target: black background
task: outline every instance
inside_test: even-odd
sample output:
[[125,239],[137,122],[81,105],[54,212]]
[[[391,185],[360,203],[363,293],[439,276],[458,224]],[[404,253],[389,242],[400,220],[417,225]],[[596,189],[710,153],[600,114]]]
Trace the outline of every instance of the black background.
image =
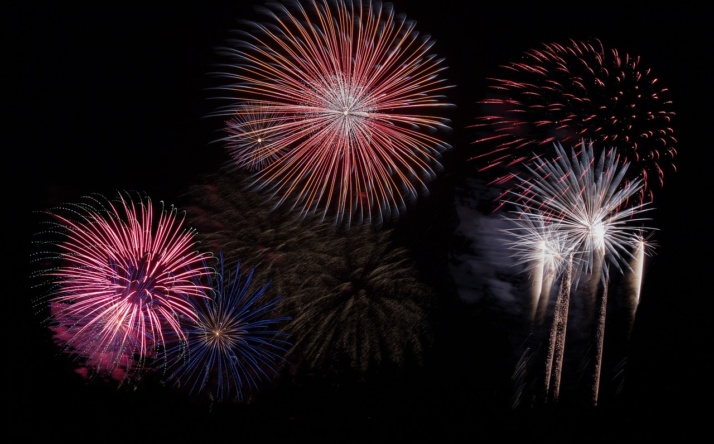
[[[508,390],[512,366],[507,329],[472,325],[489,320],[444,314],[443,323],[448,324],[429,369],[397,380],[371,385],[289,387],[267,393],[252,405],[212,411],[161,388],[126,392],[84,384],[57,353],[32,308],[29,255],[34,226],[31,212],[96,192],[111,195],[118,189],[143,190],[155,199],[169,200],[202,172],[213,171],[225,157],[216,140],[223,122],[205,117],[217,105],[207,99],[208,73],[219,59],[214,50],[243,19],[258,19],[253,2],[223,1],[127,4],[40,2],[7,2],[2,6],[3,28],[3,123],[3,151],[5,170],[5,236],[8,241],[5,307],[9,397],[6,395],[11,442],[26,442],[33,438],[137,442],[204,441],[220,438],[237,442],[319,441],[338,442],[431,442],[440,436],[446,442],[524,440],[531,442],[596,442],[667,437],[688,443],[705,431],[711,396],[711,200],[709,188],[712,162],[711,127],[711,5],[691,6],[686,2],[637,2],[615,7],[596,2],[515,5],[510,2],[444,2],[395,1],[395,9],[417,22],[417,28],[437,41],[432,51],[445,58],[446,76],[455,87],[448,98],[456,105],[448,142],[455,148],[444,157],[445,173],[434,185],[434,193],[397,226],[414,239],[415,253],[438,262],[426,237],[420,217],[450,208],[452,184],[473,171],[466,163],[472,135],[466,129],[478,112],[475,102],[484,95],[485,80],[498,66],[545,42],[598,37],[606,45],[637,56],[669,87],[677,116],[673,124],[678,140],[677,173],[670,176],[656,198],[657,251],[649,263],[642,301],[630,345],[628,385],[620,397],[598,408],[510,409]],[[442,216],[446,227],[456,223],[449,213]],[[449,245],[435,246],[440,255]]]

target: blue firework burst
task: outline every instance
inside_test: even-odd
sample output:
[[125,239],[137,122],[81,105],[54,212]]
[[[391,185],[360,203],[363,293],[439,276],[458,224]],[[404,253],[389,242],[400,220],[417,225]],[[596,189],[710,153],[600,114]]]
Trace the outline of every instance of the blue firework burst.
[[224,268],[224,258],[222,252],[219,256],[219,269],[214,281],[214,291],[210,299],[197,302],[195,307],[199,322],[190,327],[186,333],[186,341],[178,341],[169,351],[177,358],[169,374],[175,384],[188,390],[191,395],[204,396],[219,402],[230,400],[242,402],[252,393],[258,390],[261,383],[269,381],[278,374],[278,365],[284,358],[284,354],[290,345],[289,334],[281,329],[281,325],[291,318],[278,314],[279,298],[265,296],[270,283],[258,284],[253,279],[255,267],[245,273],[238,264],[233,275]]

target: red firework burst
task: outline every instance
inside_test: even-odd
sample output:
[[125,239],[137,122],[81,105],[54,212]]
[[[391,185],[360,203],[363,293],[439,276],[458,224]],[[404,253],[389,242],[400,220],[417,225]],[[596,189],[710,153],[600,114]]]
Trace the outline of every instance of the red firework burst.
[[483,112],[472,127],[480,133],[474,143],[482,150],[470,159],[479,162],[481,171],[493,168],[497,177],[492,183],[508,183],[518,174],[512,167],[554,154],[552,149],[556,142],[573,148],[585,140],[606,148],[616,149],[631,165],[628,179],[642,178],[643,186],[639,198],[641,202],[652,200],[652,190],[663,185],[666,170],[676,171],[673,161],[677,153],[672,121],[675,115],[667,91],[649,69],[642,66],[640,58],[621,53],[616,49],[606,50],[598,39],[589,42],[551,43],[525,53],[521,60],[503,66],[507,75],[490,79],[489,97],[481,101]]
[[448,120],[439,114],[451,104],[445,103],[443,93],[449,87],[441,77],[443,62],[430,53],[434,42],[428,38],[420,38],[413,22],[395,15],[391,7],[377,2],[312,0],[271,6],[262,10],[268,18],[267,24],[253,23],[254,28],[224,52],[233,62],[224,74],[232,83],[222,88],[230,92],[230,104],[215,114],[227,118],[225,141],[235,166],[256,169],[253,187],[267,190],[283,204],[287,203],[304,215],[315,214],[332,218],[338,223],[380,222],[398,217],[417,196],[427,192],[427,185],[441,168],[438,157],[451,146],[435,136],[436,130],[449,130]]

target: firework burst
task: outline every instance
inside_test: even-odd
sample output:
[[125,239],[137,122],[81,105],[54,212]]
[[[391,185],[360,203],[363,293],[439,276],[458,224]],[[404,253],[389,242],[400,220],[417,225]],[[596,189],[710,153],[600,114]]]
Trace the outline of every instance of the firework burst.
[[673,161],[677,153],[672,121],[675,115],[667,88],[662,87],[650,69],[643,66],[640,59],[613,49],[606,49],[598,39],[589,42],[551,43],[525,53],[521,61],[505,64],[503,77],[490,79],[490,97],[481,101],[484,111],[473,126],[480,133],[475,143],[483,151],[472,157],[482,171],[494,168],[496,184],[511,182],[518,173],[513,167],[541,156],[550,157],[554,141],[569,146],[577,145],[582,138],[592,140],[600,146],[614,147],[632,165],[627,180],[638,179],[643,183],[638,195],[639,202],[652,201],[652,190],[662,186],[666,173],[675,171]]
[[[512,227],[502,230],[505,237],[505,244],[510,250],[515,265],[524,265],[530,274],[532,303],[531,318],[534,330],[538,332],[545,319],[553,289],[557,290],[547,342],[544,382],[545,392],[554,400],[558,399],[564,353],[574,265],[574,245],[567,232],[558,222],[549,221],[538,212],[517,204],[518,210],[505,217]],[[529,361],[532,351],[527,350],[522,359],[523,364]],[[517,395],[519,399],[523,394],[523,386]],[[539,335],[535,335],[536,342],[542,339]]]
[[522,180],[512,193],[515,204],[526,202],[532,217],[542,218],[542,224],[546,226],[554,224],[567,236],[567,241],[579,257],[584,273],[590,274],[597,271],[598,258],[606,258],[622,272],[623,266],[628,268],[627,259],[632,258],[632,247],[637,244],[643,232],[653,229],[639,224],[649,219],[641,216],[652,208],[646,203],[627,205],[631,197],[639,192],[642,187],[642,179],[627,182],[625,176],[630,164],[621,158],[616,149],[604,150],[597,158],[594,153],[594,144],[582,141],[578,150],[572,149],[569,154],[560,143],[554,143],[554,160],[535,159],[532,165],[525,166],[532,178]]
[[444,66],[430,51],[434,43],[430,38],[419,36],[414,23],[394,13],[391,7],[378,2],[313,0],[286,5],[273,3],[261,10],[267,18],[266,23],[251,23],[253,28],[224,50],[224,55],[232,61],[221,74],[232,81],[222,89],[230,93],[230,104],[214,113],[226,119],[226,142],[235,167],[256,168],[253,187],[268,190],[281,205],[286,204],[303,215],[315,214],[347,225],[366,222],[378,223],[396,218],[420,195],[427,193],[427,186],[442,167],[438,159],[450,146],[435,135],[439,131],[450,130],[448,120],[440,113],[452,105],[445,103],[443,93],[449,87],[441,77]]
[[147,359],[155,358],[168,340],[183,336],[184,325],[197,320],[190,300],[205,298],[208,287],[201,282],[212,272],[206,265],[209,254],[198,252],[194,240],[194,232],[183,227],[183,219],[175,208],[156,210],[149,197],[133,199],[129,193],[119,193],[118,201],[110,201],[100,196],[89,196],[79,203],[62,206],[50,211],[49,229],[41,232],[53,240],[38,242],[48,249],[36,255],[37,262],[49,265],[36,273],[51,290],[39,302],[49,304],[51,310],[50,325],[65,350],[79,359],[96,374],[120,378],[143,366]]
[[[275,295],[286,295],[292,292],[296,281],[289,270],[296,269],[293,264],[300,264],[305,267],[317,260],[318,252],[327,249],[337,241],[332,228],[319,223],[311,217],[300,218],[285,208],[277,206],[269,197],[250,190],[248,173],[241,171],[228,171],[207,175],[203,183],[191,185],[181,198],[187,211],[187,220],[198,229],[197,238],[213,251],[223,251],[227,267],[232,268],[240,262],[244,268],[255,269],[255,280],[262,282],[271,281],[271,286],[266,291]],[[303,276],[306,270],[298,275]]]
[[226,174],[213,174],[204,184],[192,186],[184,196],[189,218],[199,229],[199,238],[215,249],[223,248],[227,263],[234,263],[239,256],[244,267],[255,268],[255,279],[272,282],[265,294],[282,295],[281,311],[293,317],[284,329],[292,335],[294,343],[286,356],[296,377],[308,376],[317,371],[336,375],[347,370],[364,375],[377,369],[396,368],[410,362],[420,362],[430,342],[429,309],[433,297],[432,290],[420,280],[406,250],[393,246],[392,231],[366,225],[340,229],[313,217],[302,218],[245,188],[246,172],[230,172]]
[[429,312],[433,296],[432,290],[420,280],[406,250],[392,245],[390,231],[376,231],[367,226],[351,229],[331,245],[321,244],[331,249],[322,251],[310,268],[286,300],[287,310],[294,315],[289,327],[296,340],[289,357],[304,370],[327,372],[337,369],[352,369],[364,375],[370,372],[400,367],[409,362],[420,364],[430,343]]
[[278,116],[270,112],[268,108],[259,103],[247,103],[239,105],[235,110],[233,114],[227,122],[226,131],[229,135],[226,138],[226,146],[235,165],[248,171],[254,172],[262,170],[279,158],[286,147],[278,145],[285,142],[288,135],[284,133],[286,124],[280,121]]
[[517,259],[521,261],[542,261],[543,250],[546,239],[556,239],[554,250],[559,258],[568,257],[565,278],[561,282],[549,339],[548,355],[546,359],[546,389],[553,400],[557,400],[560,382],[570,291],[578,286],[578,281],[582,276],[589,283],[588,294],[592,299],[600,287],[600,297],[597,302],[595,341],[595,362],[593,390],[593,402],[597,403],[608,291],[610,265],[614,265],[620,272],[631,271],[630,262],[637,259],[635,253],[645,231],[652,229],[641,224],[647,219],[641,215],[649,210],[648,203],[626,204],[642,187],[641,178],[629,182],[624,179],[629,164],[621,159],[616,150],[603,150],[600,156],[595,156],[592,142],[587,145],[582,141],[579,150],[572,149],[569,154],[560,144],[554,144],[555,157],[551,160],[536,159],[527,169],[531,179],[521,178],[511,203],[522,210],[515,212],[516,228],[507,232],[514,237],[510,244]]
[[541,323],[548,303],[553,283],[564,270],[572,251],[572,246],[566,234],[558,224],[546,224],[542,217],[523,208],[507,218],[512,226],[502,231],[506,236],[505,244],[511,251],[514,265],[525,265],[531,276],[531,293],[533,297],[531,315],[531,319],[537,323]]
[[277,315],[278,298],[267,298],[265,292],[270,283],[259,285],[253,279],[253,269],[245,274],[238,265],[232,278],[224,263],[224,259],[221,253],[219,272],[216,276],[212,298],[194,301],[198,321],[186,330],[186,342],[180,341],[169,349],[169,353],[176,357],[178,366],[172,369],[170,377],[177,385],[185,387],[194,395],[208,394],[209,399],[219,402],[230,400],[241,402],[258,390],[262,382],[268,381],[278,373],[278,365],[290,345],[287,334],[278,327],[290,318]]

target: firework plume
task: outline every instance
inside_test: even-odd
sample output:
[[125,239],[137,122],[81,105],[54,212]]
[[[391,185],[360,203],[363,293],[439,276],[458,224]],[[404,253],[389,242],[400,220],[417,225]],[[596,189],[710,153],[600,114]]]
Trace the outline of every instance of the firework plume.
[[639,306],[644,276],[644,269],[646,258],[652,254],[655,248],[655,243],[648,238],[640,237],[635,246],[633,255],[630,261],[631,274],[627,284],[628,295],[629,299],[628,302],[630,309],[630,327],[628,331],[630,330],[634,321],[638,306]]
[[314,0],[282,4],[272,3],[260,10],[266,18],[264,22],[253,22],[222,53],[229,61],[220,74],[231,82],[221,87],[229,104],[214,113],[226,119],[225,142],[234,166],[255,171],[252,186],[270,192],[280,205],[286,205],[304,215],[312,214],[347,225],[368,222],[378,224],[398,217],[418,196],[426,193],[428,184],[442,167],[438,159],[450,146],[438,137],[436,132],[450,129],[442,112],[451,105],[444,101],[444,92],[449,87],[441,77],[444,67],[441,60],[431,53],[434,42],[428,37],[420,37],[413,22],[395,14],[390,6],[376,1],[346,0]]
[[633,254],[644,232],[651,229],[642,224],[646,219],[641,215],[650,209],[646,203],[626,205],[642,186],[641,179],[629,182],[624,179],[629,164],[622,161],[615,149],[603,150],[600,156],[595,156],[592,142],[586,145],[583,140],[578,151],[573,149],[569,152],[557,143],[554,148],[556,154],[552,160],[537,159],[527,168],[530,178],[523,176],[511,203],[521,210],[513,212],[516,228],[507,231],[514,238],[510,243],[518,260],[534,262],[538,272],[544,245],[544,238],[556,239],[554,250],[559,258],[569,257],[566,278],[561,282],[550,335],[548,355],[546,359],[546,390],[550,391],[550,398],[557,401],[570,292],[582,280],[586,285],[586,297],[594,297],[599,288],[600,296],[597,301],[595,338],[596,346],[593,392],[593,403],[597,401],[602,353],[610,269],[612,265],[621,272],[632,271],[628,263],[637,257]]

